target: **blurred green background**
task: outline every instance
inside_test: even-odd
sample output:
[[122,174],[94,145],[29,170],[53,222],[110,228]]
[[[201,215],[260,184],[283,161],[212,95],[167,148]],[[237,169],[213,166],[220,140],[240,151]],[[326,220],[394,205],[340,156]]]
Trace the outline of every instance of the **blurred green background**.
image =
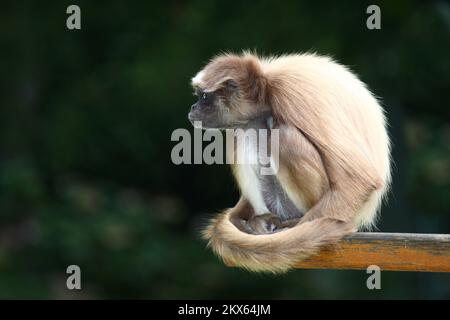
[[[366,29],[366,2],[282,1],[75,1],[12,1],[2,3],[0,15],[1,50],[0,143],[0,298],[413,298],[450,298],[450,275],[383,272],[381,290],[369,291],[366,287],[367,274],[363,271],[297,270],[282,276],[254,274],[226,267],[214,257],[199,238],[199,230],[211,214],[236,203],[238,195],[228,167],[219,165],[173,165],[170,158],[172,131],[177,128],[192,128],[186,116],[193,99],[189,80],[213,54],[229,50],[256,49],[259,53],[272,54],[312,50],[332,56],[355,71],[382,100],[387,111],[394,148],[394,184],[388,202],[383,209],[379,231],[391,232],[450,233],[450,4],[445,1],[376,1],[381,8],[381,30]],[[72,264],[80,265],[82,272],[82,291],[66,290],[66,267]],[[70,32],[66,27],[66,7],[74,3],[81,7],[82,30]]]

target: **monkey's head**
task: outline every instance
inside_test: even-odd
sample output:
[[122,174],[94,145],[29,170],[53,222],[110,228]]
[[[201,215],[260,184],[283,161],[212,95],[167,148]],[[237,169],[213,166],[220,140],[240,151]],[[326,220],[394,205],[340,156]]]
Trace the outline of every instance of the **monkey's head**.
[[228,54],[224,54],[216,57],[201,70],[192,80],[192,85],[195,91],[195,95],[198,96],[198,101],[192,106],[188,116],[191,122],[201,121],[204,128],[235,128],[243,126],[251,120],[270,114],[270,109],[268,105],[267,93],[268,91],[267,80],[263,72],[260,61],[256,56],[249,54],[245,54],[241,56]]

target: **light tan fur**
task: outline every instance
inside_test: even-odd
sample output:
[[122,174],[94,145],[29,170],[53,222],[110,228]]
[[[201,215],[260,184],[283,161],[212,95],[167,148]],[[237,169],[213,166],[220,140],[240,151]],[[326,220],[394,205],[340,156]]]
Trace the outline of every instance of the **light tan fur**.
[[[274,120],[275,128],[280,129],[280,168],[276,177],[284,192],[299,210],[305,213],[297,225],[274,233],[256,235],[245,232],[245,221],[253,218],[256,214],[251,202],[243,196],[235,207],[227,210],[213,219],[203,233],[212,249],[226,262],[255,271],[284,272],[293,267],[298,261],[315,253],[324,245],[333,243],[358,229],[369,227],[374,223],[377,211],[390,183],[390,146],[383,109],[365,85],[348,69],[327,57],[310,54],[296,54],[267,58],[260,58],[253,54],[245,53],[241,55],[224,54],[213,59],[195,78],[195,86],[211,92],[217,90],[227,81],[234,80],[240,89],[240,94],[232,99],[226,117],[242,123],[246,120],[269,111]],[[243,195],[247,192],[255,192],[239,171],[245,169],[235,164],[233,170]]]

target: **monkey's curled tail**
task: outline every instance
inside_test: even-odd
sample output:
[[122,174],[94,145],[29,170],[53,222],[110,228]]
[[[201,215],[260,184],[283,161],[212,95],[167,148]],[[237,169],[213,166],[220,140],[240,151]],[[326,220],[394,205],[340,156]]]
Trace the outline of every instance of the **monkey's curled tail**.
[[292,228],[271,234],[256,235],[248,234],[239,230],[230,220],[233,209],[229,209],[212,220],[210,224],[203,232],[203,238],[208,240],[208,244],[213,250],[226,264],[245,268],[251,271],[282,273],[292,268],[296,263],[317,252],[323,245],[332,243],[357,230],[353,226],[342,221],[328,218],[321,218],[300,224]]

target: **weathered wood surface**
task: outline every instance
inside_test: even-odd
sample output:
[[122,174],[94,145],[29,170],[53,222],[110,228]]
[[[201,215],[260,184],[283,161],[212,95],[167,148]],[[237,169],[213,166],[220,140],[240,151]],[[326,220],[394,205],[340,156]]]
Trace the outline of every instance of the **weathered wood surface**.
[[370,265],[378,265],[382,270],[401,271],[444,272],[450,272],[450,234],[420,234],[398,233],[365,233],[361,232],[348,237],[333,246],[322,249],[320,253],[296,264],[296,268],[321,269],[365,269]]

